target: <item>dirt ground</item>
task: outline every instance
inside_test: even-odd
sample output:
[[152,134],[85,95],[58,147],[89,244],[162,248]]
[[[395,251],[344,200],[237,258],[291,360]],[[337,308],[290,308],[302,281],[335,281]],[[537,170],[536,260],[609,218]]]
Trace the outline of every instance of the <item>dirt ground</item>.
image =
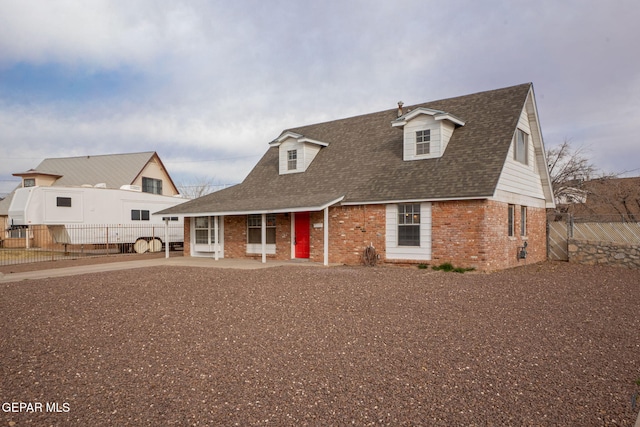
[[2,399],[0,426],[42,425],[91,426],[109,425],[314,426],[318,425],[527,426],[633,426],[640,408],[640,271],[617,268],[581,266],[564,263],[542,263],[491,274],[475,273],[458,274],[397,267],[334,267],[326,268],[282,267],[254,270],[178,267],[148,268],[0,284],[0,395]]

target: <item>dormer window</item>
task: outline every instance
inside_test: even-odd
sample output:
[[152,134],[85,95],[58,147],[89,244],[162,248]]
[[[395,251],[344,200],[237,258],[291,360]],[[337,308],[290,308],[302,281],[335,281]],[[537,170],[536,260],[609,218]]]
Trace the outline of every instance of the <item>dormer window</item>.
[[35,185],[35,178],[24,178],[23,183],[23,187],[34,187]]
[[311,163],[322,148],[328,146],[328,143],[309,138],[291,131],[286,131],[269,144],[274,147],[278,147],[278,163],[279,175],[305,172]]
[[526,165],[528,164],[528,136],[522,129],[517,129],[516,134],[514,140],[514,159],[519,162]]
[[416,131],[416,155],[428,155],[430,152],[430,129],[425,129],[427,130],[422,130]]
[[297,150],[288,150],[287,153],[287,169],[291,171],[292,170],[296,170],[297,168]]
[[399,116],[397,119],[392,121],[392,126],[402,128],[403,130],[403,160],[407,161],[431,159],[437,158],[443,156],[447,146],[456,128],[464,126],[465,122],[449,113],[443,111],[430,109],[423,107],[419,107]]

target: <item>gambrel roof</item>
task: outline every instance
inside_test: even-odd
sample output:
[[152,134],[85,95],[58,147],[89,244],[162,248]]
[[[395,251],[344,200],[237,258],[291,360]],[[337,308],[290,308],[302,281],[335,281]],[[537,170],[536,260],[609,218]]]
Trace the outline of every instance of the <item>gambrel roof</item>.
[[391,124],[398,119],[398,108],[359,116],[284,130],[282,135],[288,134],[326,143],[304,172],[292,174],[280,174],[278,144],[273,144],[242,183],[174,207],[164,212],[175,214],[229,214],[317,210],[338,202],[345,204],[359,204],[410,201],[488,198],[494,195],[519,119],[532,88],[531,83],[405,107],[410,111],[417,110],[443,112],[456,119],[462,126],[455,129],[443,155],[438,158],[410,161],[403,161],[403,130]]

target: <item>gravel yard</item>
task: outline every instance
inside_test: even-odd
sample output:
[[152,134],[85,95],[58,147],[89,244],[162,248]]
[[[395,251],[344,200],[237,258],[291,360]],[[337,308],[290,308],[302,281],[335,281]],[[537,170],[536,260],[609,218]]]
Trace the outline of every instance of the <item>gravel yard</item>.
[[[0,426],[44,425],[85,426],[113,425],[310,426],[323,425],[520,426],[633,426],[640,408],[640,365],[640,271],[617,268],[578,266],[565,263],[544,263],[491,274],[471,273],[461,274],[395,267],[279,267],[260,270],[233,270],[187,267],[160,267],[0,284],[0,393],[3,405]],[[12,402],[31,404],[19,412],[13,412]]]

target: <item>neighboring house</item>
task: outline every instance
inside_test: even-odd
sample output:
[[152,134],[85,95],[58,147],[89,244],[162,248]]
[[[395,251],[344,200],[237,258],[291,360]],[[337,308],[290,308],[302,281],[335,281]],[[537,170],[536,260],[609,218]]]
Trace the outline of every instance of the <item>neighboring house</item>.
[[575,219],[584,220],[614,222],[625,221],[640,222],[640,177],[630,177],[628,178],[603,178],[573,183],[573,190],[583,195],[579,202],[571,203],[559,203],[556,210],[560,213],[571,213]]
[[446,263],[483,270],[495,270],[523,264],[518,254],[527,242],[527,263],[546,260],[546,208],[554,207],[553,198],[532,83],[511,87],[416,105],[403,109],[401,103],[395,109],[285,130],[270,144],[266,153],[242,183],[160,212],[185,217],[185,255],[220,258],[305,259],[326,263],[360,264],[366,247],[373,245],[382,263]]
[[[149,152],[85,156],[61,158],[49,158],[44,160],[34,169],[12,174],[22,179],[21,187],[41,186],[68,187],[86,186],[118,189],[123,186],[139,186],[143,192],[173,196],[180,193],[156,152]],[[0,220],[3,230],[8,228],[8,211],[13,197],[13,193],[0,202]]]

